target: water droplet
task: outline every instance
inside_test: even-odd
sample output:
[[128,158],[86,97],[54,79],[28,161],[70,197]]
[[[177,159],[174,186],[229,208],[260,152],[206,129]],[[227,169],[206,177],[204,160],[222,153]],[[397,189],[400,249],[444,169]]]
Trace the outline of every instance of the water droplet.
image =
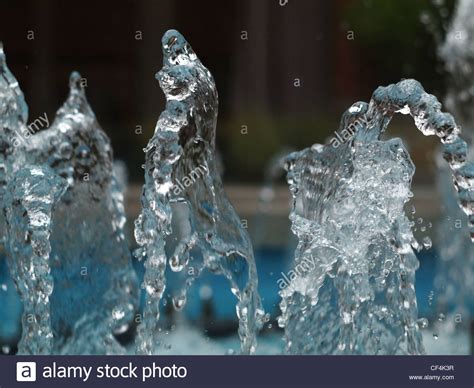
[[187,299],[185,294],[181,295],[180,295],[173,298],[173,305],[175,309],[175,310],[179,311],[180,310],[185,306],[186,302]]
[[428,319],[426,318],[419,318],[417,322],[420,328],[420,329],[424,329],[428,327],[429,323]]
[[430,291],[429,295],[428,296],[428,302],[431,307],[434,297],[434,291]]
[[427,236],[423,238],[422,242],[425,249],[430,249],[432,246],[432,240],[428,237]]
[[170,267],[171,268],[173,272],[179,272],[183,270],[184,266],[177,255],[173,255],[170,259],[169,261]]

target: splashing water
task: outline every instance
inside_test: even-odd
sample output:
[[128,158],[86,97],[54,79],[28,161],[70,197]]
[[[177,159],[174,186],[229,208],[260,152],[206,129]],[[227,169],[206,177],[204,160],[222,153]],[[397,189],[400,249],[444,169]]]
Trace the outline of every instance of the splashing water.
[[447,71],[450,77],[447,96],[445,104],[450,111],[454,114],[458,121],[462,126],[464,135],[469,142],[472,142],[474,135],[474,113],[473,109],[474,103],[474,32],[474,23],[473,19],[474,11],[474,5],[472,1],[468,0],[458,0],[452,22],[447,32],[446,38],[439,51],[440,56],[444,62]]
[[[7,177],[12,172],[12,155],[14,152],[14,134],[21,131],[26,128],[25,123],[27,119],[27,107],[22,93],[16,80],[7,67],[2,43],[0,41],[0,198],[4,198],[8,181]],[[8,284],[10,280],[5,254],[6,226],[3,211],[0,211],[0,240],[1,248],[0,267],[7,272],[2,273],[2,283]],[[13,326],[16,324],[12,319],[11,313],[9,316],[0,316],[2,334],[2,338],[7,331],[8,325]],[[14,302],[18,295],[13,295],[9,289],[10,297]],[[16,334],[16,333],[10,329],[11,334]],[[11,341],[14,338],[6,338]]]
[[[438,187],[441,193],[444,207],[444,218],[438,229],[438,246],[440,258],[437,263],[437,273],[435,281],[438,309],[447,312],[461,314],[463,322],[467,324],[472,313],[472,296],[474,292],[474,284],[471,280],[474,276],[474,250],[470,240],[464,233],[468,228],[461,212],[457,206],[455,192],[451,186],[449,172],[438,154]],[[467,0],[459,0],[450,26],[445,41],[440,49],[440,56],[444,60],[450,79],[446,101],[446,105],[456,116],[470,145],[474,139],[474,23],[474,2]],[[471,146],[467,156],[469,162],[474,162],[474,154]]]
[[202,64],[184,38],[177,31],[169,30],[163,37],[163,68],[156,76],[166,97],[166,109],[159,118],[154,135],[146,147],[145,180],[142,196],[142,211],[134,226],[136,239],[141,248],[139,256],[146,256],[143,286],[147,294],[143,320],[138,329],[137,352],[141,354],[152,354],[157,343],[159,304],[165,290],[165,272],[167,265],[182,284],[173,297],[175,308],[182,309],[186,302],[186,291],[205,268],[213,273],[224,275],[230,282],[232,291],[238,300],[236,309],[239,320],[239,333],[242,351],[247,354],[255,351],[256,335],[263,322],[263,312],[257,290],[257,273],[250,240],[231,204],[226,197],[216,165],[215,152],[215,137],[218,102],[217,93],[212,75]]
[[[24,207],[29,203],[41,203],[43,193],[37,175],[24,173],[22,167],[27,165],[30,171],[43,171],[43,179],[52,183],[51,196],[61,187],[59,178],[67,187],[60,198],[54,197],[44,199],[45,203],[54,202],[54,207],[44,209],[44,227],[49,231],[42,234],[41,250],[30,252],[32,244],[27,241],[22,245],[11,238],[31,233],[32,226],[23,219],[14,220],[20,213],[8,213],[8,202],[2,204],[8,216],[9,267],[25,306],[25,311],[37,309],[35,319],[42,324],[40,329],[22,334],[22,349],[26,353],[37,349],[44,353],[61,353],[65,348],[69,353],[86,354],[92,351],[100,353],[116,353],[120,347],[117,342],[109,346],[111,340],[116,341],[112,335],[127,330],[138,302],[137,281],[131,265],[131,256],[124,237],[124,223],[123,196],[112,168],[112,152],[109,140],[100,127],[86,99],[79,74],[74,72],[70,78],[70,92],[67,100],[56,116],[50,128],[32,134],[26,126],[27,108],[17,82],[6,66],[4,54],[0,53],[0,67],[3,81],[0,86],[1,156],[0,170],[3,174],[0,190],[8,189],[4,197],[16,200]],[[38,306],[29,306],[31,300],[36,300],[35,288],[27,287],[26,276],[34,279],[45,288]],[[93,337],[80,328],[88,325],[97,327]],[[45,328],[50,320],[50,330]],[[34,214],[35,209],[26,209]],[[36,190],[27,191],[30,186]]]
[[286,350],[291,353],[342,354],[423,354],[424,349],[417,319],[417,307],[414,284],[416,270],[419,264],[412,248],[421,249],[412,234],[411,225],[402,208],[412,195],[410,190],[414,167],[409,155],[400,139],[379,140],[395,112],[411,114],[418,129],[426,135],[437,135],[443,143],[444,157],[452,170],[462,210],[472,218],[472,165],[465,163],[467,146],[459,136],[459,129],[450,115],[440,112],[441,105],[434,96],[427,94],[416,80],[404,80],[397,84],[379,88],[375,91],[369,104],[356,102],[343,116],[339,133],[344,142],[332,142],[327,145],[318,145],[290,155],[287,160],[288,181],[294,202],[290,217],[293,231],[299,238],[293,271],[289,273],[289,284],[283,284],[281,308],[280,326],[285,328]]
[[51,249],[50,240],[53,208],[67,189],[67,183],[49,169],[36,167],[20,169],[9,183],[7,193],[4,199],[7,227],[8,254],[7,258],[9,267],[17,285],[20,296],[24,303],[24,311],[22,321],[22,337],[18,346],[18,353],[23,354],[51,354],[53,343],[53,336],[50,313],[50,298],[53,288],[53,279],[51,275],[50,258]]

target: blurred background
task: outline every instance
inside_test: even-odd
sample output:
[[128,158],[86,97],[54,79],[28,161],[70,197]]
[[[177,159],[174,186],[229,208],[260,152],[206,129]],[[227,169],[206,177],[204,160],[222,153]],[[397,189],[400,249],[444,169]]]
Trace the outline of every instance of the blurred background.
[[[267,330],[274,329],[279,303],[277,280],[291,262],[295,241],[291,234],[289,220],[289,196],[283,172],[273,171],[268,162],[293,149],[301,149],[327,140],[338,127],[341,114],[356,101],[367,101],[378,86],[397,82],[403,78],[417,78],[428,92],[442,100],[446,93],[448,80],[444,64],[439,58],[438,47],[443,41],[454,10],[455,0],[212,0],[72,1],[48,0],[36,1],[0,0],[0,32],[10,69],[19,81],[30,109],[29,120],[33,121],[46,112],[50,122],[67,96],[69,72],[79,70],[86,83],[86,93],[99,121],[111,140],[116,158],[124,162],[129,178],[126,209],[131,222],[139,212],[139,195],[143,181],[143,150],[153,133],[156,121],[164,107],[164,98],[154,75],[162,66],[161,37],[167,29],[175,28],[185,36],[201,60],[215,77],[220,101],[217,138],[226,190],[237,211],[248,227],[256,249],[261,291],[266,310],[273,315]],[[400,136],[407,145],[417,169],[414,181],[413,219],[421,218],[426,225],[436,223],[442,208],[437,190],[435,155],[438,140],[424,137],[407,117],[395,117],[387,136]],[[234,306],[230,292],[209,297],[210,290],[197,288],[198,300],[209,299],[206,307],[189,305],[190,319],[201,320],[203,308],[208,315],[206,332],[216,336],[236,329]],[[420,253],[421,265],[417,290],[421,316],[436,317],[432,297],[436,250],[436,242],[433,250]],[[463,337],[461,351],[456,341],[441,346],[440,353],[469,352],[469,342]]]
[[[116,158],[126,161],[131,180],[139,183],[142,179],[142,150],[153,132],[156,121],[164,105],[163,95],[154,76],[162,64],[160,38],[167,29],[174,28],[183,33],[215,78],[220,98],[218,133],[217,139],[225,168],[226,182],[255,183],[262,180],[265,162],[284,146],[302,148],[317,142],[322,142],[337,129],[340,116],[353,102],[368,101],[376,86],[397,82],[402,78],[416,78],[432,93],[442,97],[444,90],[443,65],[438,59],[435,32],[442,35],[453,10],[454,1],[445,1],[441,7],[428,0],[339,0],[335,1],[299,0],[204,0],[194,4],[184,0],[98,1],[63,2],[58,0],[28,1],[2,0],[2,21],[0,25],[0,38],[4,44],[9,66],[19,81],[29,104],[31,121],[46,112],[51,119],[66,97],[68,74],[77,69],[87,81],[87,95],[100,123],[111,138]],[[242,125],[247,127],[247,135],[241,135]],[[411,127],[409,133],[418,136]]]

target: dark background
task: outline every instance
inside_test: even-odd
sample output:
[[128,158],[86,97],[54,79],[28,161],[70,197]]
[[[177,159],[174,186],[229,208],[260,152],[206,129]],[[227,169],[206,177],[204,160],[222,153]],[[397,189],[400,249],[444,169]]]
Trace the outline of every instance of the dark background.
[[[142,181],[143,148],[152,134],[158,117],[164,106],[164,98],[154,75],[162,66],[160,38],[168,28],[178,29],[188,40],[202,61],[215,77],[220,98],[217,140],[225,167],[225,180],[236,182],[255,182],[261,180],[265,164],[272,156],[286,146],[301,148],[323,141],[337,129],[340,116],[352,103],[361,100],[368,101],[375,87],[411,77],[417,78],[429,92],[437,94],[440,99],[444,94],[445,76],[442,63],[437,59],[437,44],[441,42],[455,1],[405,0],[229,0],[166,0],[120,1],[0,0],[0,40],[4,43],[8,65],[20,83],[30,109],[30,121],[47,112],[50,122],[67,95],[68,74],[77,69],[87,81],[87,95],[101,125],[111,138],[116,158],[126,161],[132,181]],[[414,162],[423,173],[417,176],[418,181],[430,180],[432,142],[418,134],[412,123],[394,122],[393,134],[408,132]],[[242,124],[248,127],[248,134],[241,135]],[[241,40],[242,31],[246,31],[249,39]],[[142,134],[135,134],[138,125],[144,130]]]

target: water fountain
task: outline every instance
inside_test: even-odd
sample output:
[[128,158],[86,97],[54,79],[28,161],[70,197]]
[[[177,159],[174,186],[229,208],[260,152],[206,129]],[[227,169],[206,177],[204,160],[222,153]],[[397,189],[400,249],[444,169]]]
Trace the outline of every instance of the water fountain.
[[[0,55],[1,87],[2,152],[1,187],[6,218],[3,222],[9,267],[24,305],[23,332],[19,347],[19,353],[77,353],[92,354],[124,352],[114,336],[127,330],[137,308],[138,288],[123,230],[125,221],[122,190],[123,186],[112,172],[112,152],[109,140],[100,128],[86,100],[79,73],[71,74],[69,96],[50,128],[31,134],[27,125],[27,107],[17,82],[7,67],[3,51]],[[256,334],[265,320],[257,290],[257,273],[250,240],[224,192],[215,157],[215,130],[217,114],[217,94],[212,77],[180,34],[170,30],[163,38],[164,66],[157,76],[167,99],[167,108],[160,117],[155,134],[146,149],[145,180],[142,199],[143,210],[136,223],[135,234],[146,269],[143,286],[146,292],[145,312],[136,338],[138,354],[150,354],[156,350],[158,343],[160,301],[165,287],[165,271],[167,264],[181,286],[172,299],[177,310],[185,306],[187,290],[205,269],[227,277],[238,302],[236,307],[243,353],[254,353],[256,345]]]
[[414,280],[418,262],[413,250],[422,247],[413,237],[410,222],[404,212],[404,205],[412,195],[410,190],[414,167],[409,155],[400,139],[379,140],[395,112],[410,114],[414,119],[416,127],[426,136],[437,135],[442,142],[443,156],[451,169],[461,208],[469,217],[469,232],[473,238],[473,165],[466,162],[467,145],[459,136],[460,131],[451,115],[440,112],[441,105],[434,96],[427,94],[416,80],[404,80],[397,84],[379,88],[375,91],[369,104],[361,102],[355,104],[343,115],[338,138],[326,145],[315,144],[310,148],[289,155],[287,159],[288,181],[294,202],[290,217],[293,231],[299,238],[299,244],[295,253],[295,264],[282,291],[280,326],[285,328],[286,351],[290,353],[319,354],[424,354],[420,326],[426,326],[426,319],[418,320]]
[[215,137],[218,99],[214,81],[210,73],[202,64],[184,38],[177,31],[169,30],[163,37],[163,68],[156,76],[166,97],[166,108],[158,120],[154,135],[146,147],[145,180],[142,196],[142,211],[135,225],[136,240],[143,249],[139,251],[139,256],[146,256],[143,287],[146,291],[146,303],[143,320],[138,329],[137,350],[138,354],[151,354],[157,345],[159,307],[165,288],[165,272],[168,265],[183,284],[173,297],[174,307],[182,310],[186,301],[187,290],[203,270],[207,269],[213,273],[225,276],[230,282],[232,291],[238,300],[236,309],[239,322],[239,332],[243,353],[254,353],[256,344],[256,335],[263,322],[264,316],[257,290],[257,273],[250,239],[223,190],[215,159]]
[[[412,224],[403,211],[411,196],[411,182],[415,168],[401,139],[380,140],[394,113],[410,114],[423,135],[437,135],[441,140],[444,159],[449,163],[461,210],[468,215],[468,231],[474,239],[473,166],[467,162],[467,147],[452,116],[441,112],[441,104],[412,79],[375,90],[370,103],[356,102],[343,116],[338,134],[326,145],[317,144],[286,157],[287,178],[293,199],[292,230],[299,240],[293,268],[279,281],[282,313],[278,323],[285,329],[286,352],[294,354],[424,354],[420,329],[427,321],[418,317],[414,278],[419,264],[414,251],[422,248],[412,234]],[[27,125],[28,109],[18,83],[6,66],[5,57],[0,48],[0,181],[1,199],[0,229],[9,269],[24,306],[19,354],[120,354],[126,351],[119,343],[116,336],[128,330],[138,307],[139,288],[124,233],[123,177],[113,165],[111,145],[87,102],[79,73],[70,75],[70,94],[49,128],[32,134]],[[166,97],[166,107],[158,119],[154,134],[145,149],[145,182],[141,196],[142,211],[135,223],[136,257],[145,263],[144,283],[145,305],[135,338],[136,354],[153,354],[160,350],[160,311],[169,279],[179,286],[172,290],[173,307],[179,311],[185,307],[188,291],[204,271],[226,277],[235,296],[242,354],[255,353],[257,334],[266,319],[259,296],[256,266],[250,239],[224,191],[216,159],[215,145],[218,99],[214,80],[181,34],[171,29],[163,37],[163,68],[155,75]],[[275,159],[275,168],[281,165],[281,158]]]
[[87,354],[120,353],[125,352],[112,335],[127,330],[138,302],[137,281],[131,266],[131,255],[124,238],[123,226],[125,222],[122,193],[118,191],[116,180],[112,173],[112,152],[109,139],[101,129],[85,97],[79,73],[71,73],[69,96],[49,128],[33,134],[26,125],[28,110],[18,83],[6,66],[5,55],[0,51],[0,106],[2,150],[1,173],[2,207],[7,216],[1,230],[6,232],[5,243],[10,272],[24,305],[22,337],[19,346],[19,353],[46,354],[50,353]]
[[[474,274],[474,249],[465,232],[468,228],[461,211],[456,205],[455,191],[449,183],[449,172],[442,163],[438,161],[439,171],[438,184],[442,197],[444,207],[443,218],[438,231],[439,256],[437,273],[435,281],[435,291],[438,313],[448,316],[447,322],[456,322],[456,326],[466,328],[471,320],[473,311],[472,296],[474,292],[474,285],[472,281]],[[474,35],[474,3],[468,0],[459,0],[445,40],[440,49],[440,55],[445,63],[449,76],[448,94],[446,98],[446,106],[456,115],[465,135],[468,144],[472,145],[474,137],[474,45],[473,41]],[[474,162],[474,155],[470,146],[467,158],[470,162]]]

